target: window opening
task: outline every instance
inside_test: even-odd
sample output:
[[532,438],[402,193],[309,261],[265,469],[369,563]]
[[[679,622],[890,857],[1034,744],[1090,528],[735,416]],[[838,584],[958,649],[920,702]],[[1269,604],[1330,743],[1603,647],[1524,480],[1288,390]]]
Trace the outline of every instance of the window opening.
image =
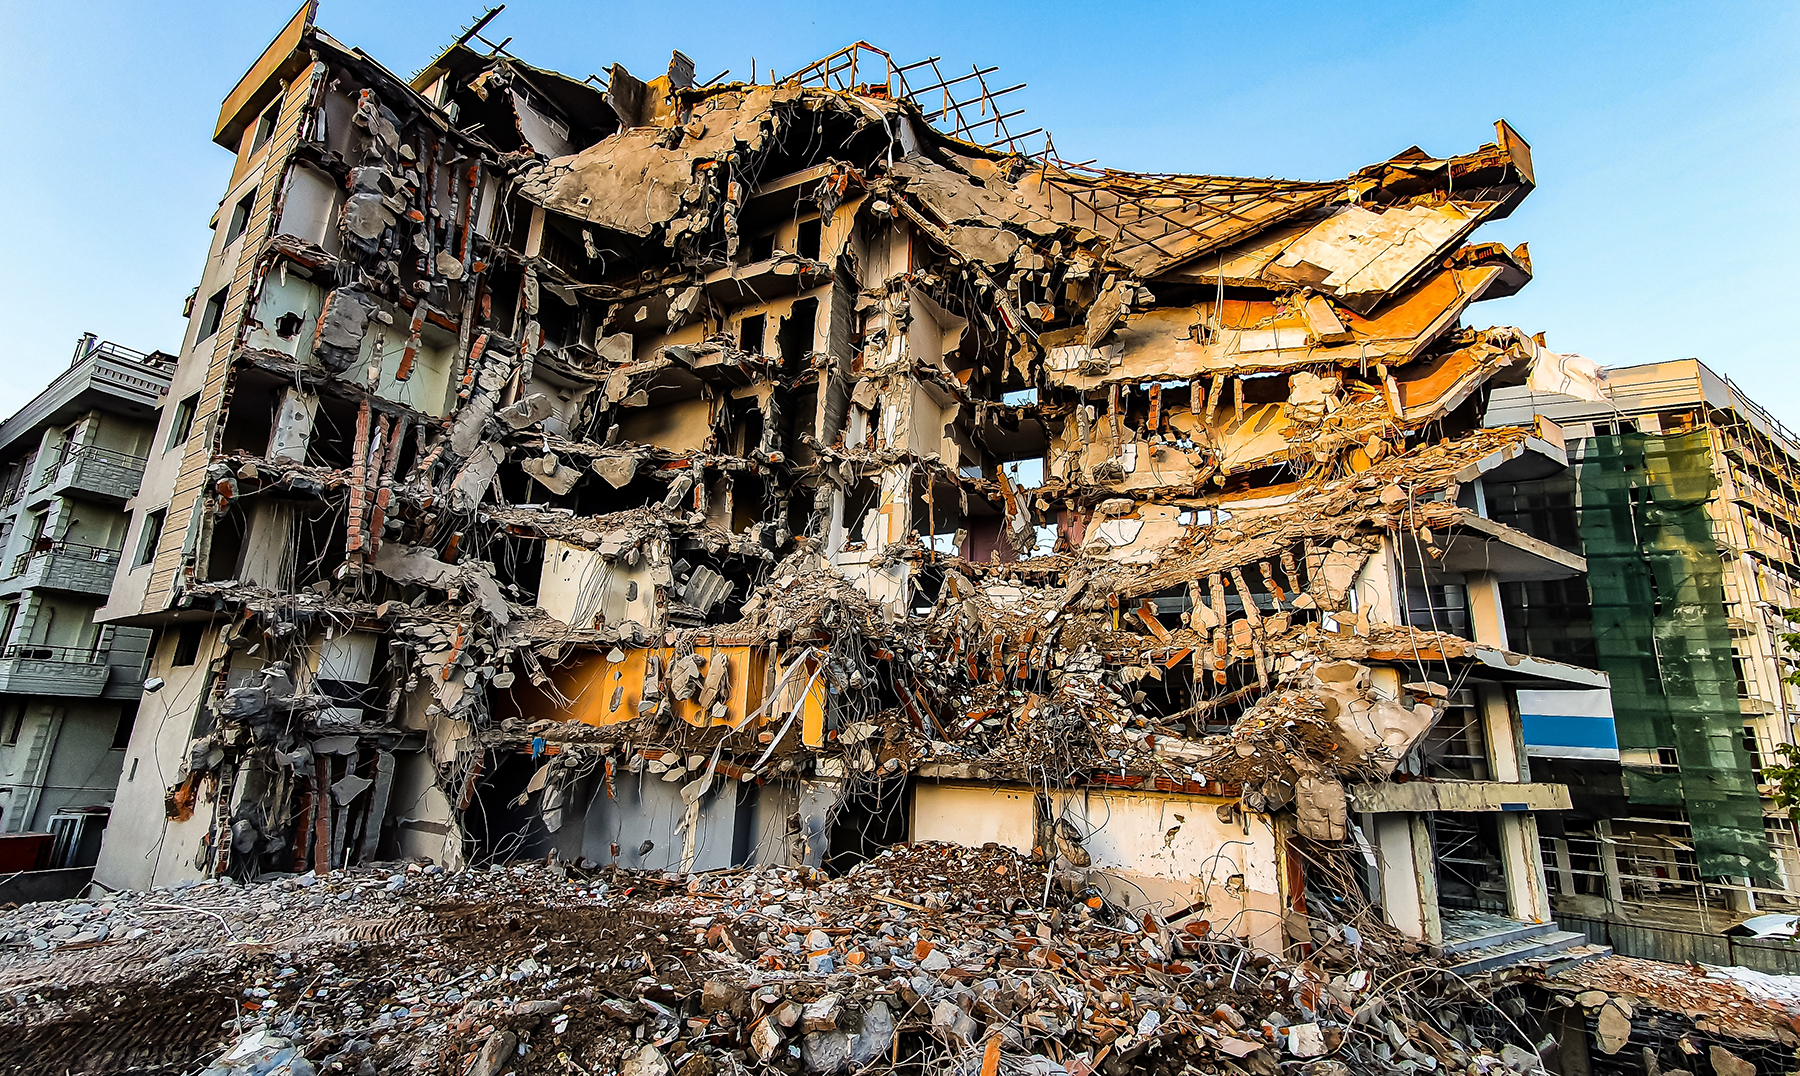
[[150,563],[153,559],[160,541],[166,517],[166,509],[157,509],[147,515],[143,528],[138,552],[133,567],[141,567]]
[[208,299],[203,311],[201,325],[198,339],[205,339],[215,334],[221,325],[227,294],[227,288],[221,288]]
[[164,448],[172,449],[186,442],[191,434],[198,407],[199,394],[195,393],[180,401],[171,424],[169,438]]
[[191,623],[182,626],[178,636],[174,654],[170,663],[174,666],[191,666],[196,664],[205,626],[201,623]]

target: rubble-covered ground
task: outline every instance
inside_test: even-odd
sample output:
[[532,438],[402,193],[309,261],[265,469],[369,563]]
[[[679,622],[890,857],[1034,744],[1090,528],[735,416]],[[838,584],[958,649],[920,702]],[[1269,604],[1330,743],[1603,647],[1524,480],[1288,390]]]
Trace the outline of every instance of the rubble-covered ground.
[[1094,896],[1050,891],[1043,867],[1006,848],[919,844],[891,849],[840,878],[782,867],[687,875],[580,869],[537,863],[451,873],[419,864],[285,877],[244,885],[222,880],[92,900],[27,905],[0,915],[0,1068],[6,1071],[218,1073],[620,1073],[693,1076],[732,1071],[924,1071],[974,1073],[1272,1072],[1301,1068],[1312,1076],[1371,1071],[1530,1071],[1539,1059],[1488,990],[1452,981],[1402,943],[1340,927],[1317,935],[1309,956],[1295,964],[1212,934],[1206,923],[1134,919]]

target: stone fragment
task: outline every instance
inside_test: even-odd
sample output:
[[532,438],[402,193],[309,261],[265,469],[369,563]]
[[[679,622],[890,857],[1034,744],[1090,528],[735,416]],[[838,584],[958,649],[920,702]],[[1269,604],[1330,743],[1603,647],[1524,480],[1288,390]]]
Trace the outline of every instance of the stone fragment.
[[702,990],[701,1011],[708,1014],[724,1011],[732,1011],[736,1009],[743,993],[740,988],[720,979],[714,978],[707,980]]
[[1756,1076],[1756,1068],[1754,1064],[1737,1056],[1724,1046],[1714,1044],[1709,1047],[1709,1061],[1716,1076]]
[[672,1070],[664,1054],[655,1045],[646,1045],[637,1052],[628,1056],[620,1068],[620,1076],[672,1076]]
[[834,993],[828,993],[805,1006],[802,1013],[802,1025],[804,1030],[808,1032],[836,1030],[842,1010],[842,997]]
[[814,1073],[833,1073],[843,1071],[849,1067],[851,1059],[851,1035],[842,1031],[821,1031],[806,1034],[801,1041],[801,1059],[806,1071]]
[[469,1076],[497,1076],[513,1057],[518,1042],[517,1037],[513,1032],[506,1030],[496,1030],[485,1040]]
[[1630,1019],[1615,1005],[1608,1004],[1601,1007],[1596,1024],[1596,1044],[1603,1053],[1610,1055],[1618,1053],[1624,1046],[1630,1037],[1632,1026]]
[[759,1060],[765,1063],[769,1062],[782,1045],[783,1035],[772,1019],[766,1017],[757,1021],[751,1028],[750,1039],[751,1047]]
[[884,1002],[876,1000],[862,1014],[861,1023],[851,1042],[851,1064],[858,1069],[862,1069],[889,1055],[893,1044],[895,1029],[891,1011]]
[[1322,1031],[1317,1023],[1300,1023],[1291,1025],[1287,1029],[1287,1050],[1294,1057],[1309,1058],[1317,1057],[1326,1052],[1326,1045]]

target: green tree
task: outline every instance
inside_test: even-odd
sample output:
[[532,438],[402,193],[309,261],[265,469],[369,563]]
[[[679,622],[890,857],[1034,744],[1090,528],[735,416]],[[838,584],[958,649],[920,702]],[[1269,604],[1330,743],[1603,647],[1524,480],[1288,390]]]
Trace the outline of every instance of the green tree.
[[[1774,751],[1782,760],[1765,759],[1762,772],[1764,782],[1773,786],[1772,798],[1777,806],[1786,811],[1791,820],[1800,821],[1800,745],[1790,742],[1775,744]],[[1788,669],[1782,677],[1783,683],[1800,686],[1800,631],[1789,631],[1776,634],[1782,651],[1776,659]],[[1800,624],[1800,608],[1781,609],[1781,616],[1789,625]]]

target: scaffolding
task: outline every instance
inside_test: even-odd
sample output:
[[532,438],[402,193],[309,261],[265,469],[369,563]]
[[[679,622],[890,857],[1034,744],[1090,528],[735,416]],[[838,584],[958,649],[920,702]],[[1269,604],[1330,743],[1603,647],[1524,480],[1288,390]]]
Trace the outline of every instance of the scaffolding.
[[1690,822],[1697,865],[1702,877],[1773,881],[1778,875],[1766,835],[1752,757],[1746,752],[1720,554],[1706,506],[1715,489],[1710,431],[1702,428],[1673,436],[1628,432],[1595,436],[1583,441],[1579,464],[1581,537],[1587,556],[1598,658],[1611,680],[1614,711],[1628,798],[1632,803],[1684,809]]

